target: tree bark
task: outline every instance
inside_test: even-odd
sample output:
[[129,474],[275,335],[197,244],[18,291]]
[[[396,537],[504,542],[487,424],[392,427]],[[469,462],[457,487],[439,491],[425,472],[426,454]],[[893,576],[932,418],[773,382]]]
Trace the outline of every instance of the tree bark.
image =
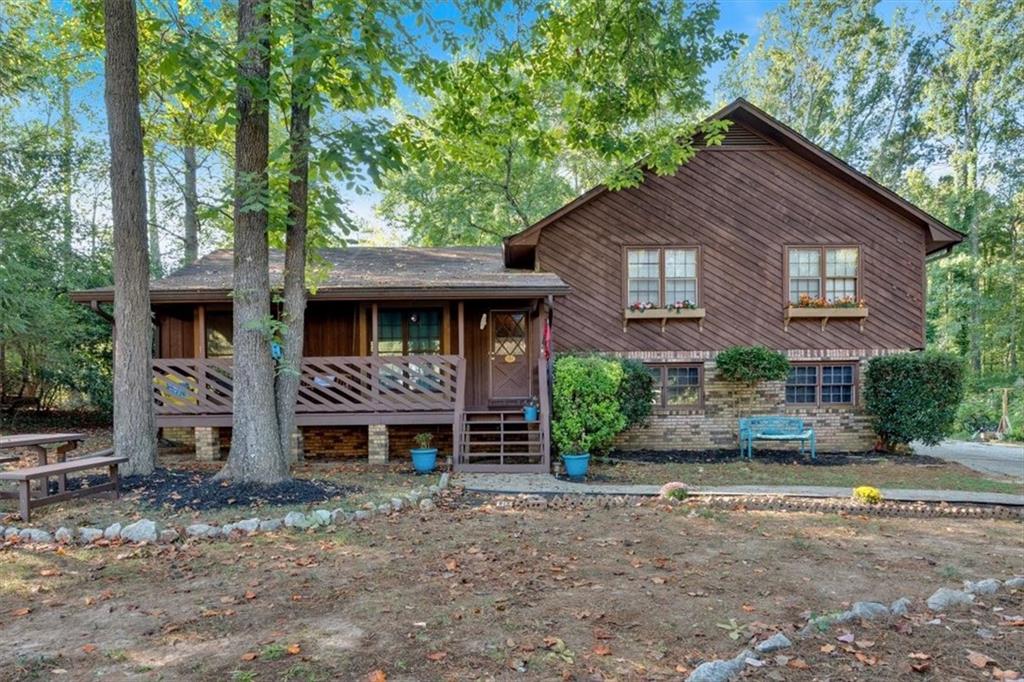
[[113,260],[115,293],[114,368],[114,454],[129,457],[123,471],[127,474],[151,474],[156,464],[156,435],[152,395],[151,353],[152,327],[148,280],[149,274],[143,146],[139,104],[137,19],[134,0],[104,0],[104,25],[106,42],[105,93],[111,153],[111,183],[114,248]]
[[311,64],[304,46],[308,40],[313,0],[294,0],[293,51],[296,55],[292,74],[291,117],[289,132],[290,156],[289,191],[282,318],[284,329],[282,366],[277,376],[276,388],[277,414],[282,452],[290,463],[299,455],[292,447],[291,440],[295,425],[295,407],[298,393],[304,334],[304,315],[306,304],[306,288],[305,277],[308,221],[308,181],[309,171]]
[[270,31],[269,3],[264,0],[240,0],[238,4],[238,44],[246,50],[238,69],[236,135],[235,140],[234,281],[233,330],[234,334],[233,405],[233,424],[231,448],[227,462],[218,476],[244,482],[275,483],[288,478],[287,463],[282,453],[275,404],[275,367],[270,351],[270,324],[271,318],[269,272],[267,195],[268,191]]
[[159,237],[157,209],[157,190],[155,151],[147,160],[148,192],[148,231],[150,266],[151,274],[156,278],[163,278],[163,271]]
[[70,84],[67,77],[61,79],[61,121],[62,137],[61,164],[63,203],[62,230],[62,244],[65,268],[69,268],[73,252],[73,244],[74,228],[72,202],[74,187],[74,169],[73,159],[75,138],[74,133],[75,125],[71,110],[71,103]]
[[198,237],[199,229],[197,211],[198,207],[196,147],[192,144],[185,145],[184,152],[185,176],[184,181],[184,203],[185,207],[184,224],[184,248],[183,265],[188,265],[195,262],[198,258]]

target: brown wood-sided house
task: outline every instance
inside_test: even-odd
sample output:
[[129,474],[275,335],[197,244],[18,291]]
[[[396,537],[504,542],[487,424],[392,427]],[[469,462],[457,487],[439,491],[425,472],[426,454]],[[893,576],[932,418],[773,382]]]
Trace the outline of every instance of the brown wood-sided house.
[[[736,447],[737,410],[801,416],[817,429],[819,451],[868,449],[874,439],[860,400],[864,362],[877,355],[925,347],[925,264],[930,255],[948,252],[963,236],[741,99],[714,115],[733,122],[722,145],[705,147],[673,176],[647,175],[640,186],[619,191],[596,188],[495,248],[348,248],[321,252],[330,269],[308,304],[297,419],[306,456],[361,456],[377,462],[406,454],[414,433],[433,428],[457,470],[547,471],[550,467],[549,370],[552,352],[599,351],[646,362],[657,382],[657,404],[648,425],[621,435],[620,448],[693,449]],[[154,386],[157,422],[168,439],[193,440],[200,456],[214,457],[229,437],[233,396],[231,380],[231,252],[220,250],[151,285],[156,327]],[[784,351],[794,365],[788,381],[762,385],[752,399],[715,376],[714,357],[725,347],[757,344]],[[109,288],[74,293],[73,299],[95,306],[114,298]],[[519,408],[531,396],[540,402],[541,420],[525,424]],[[272,254],[272,281],[280,282],[282,257]]]

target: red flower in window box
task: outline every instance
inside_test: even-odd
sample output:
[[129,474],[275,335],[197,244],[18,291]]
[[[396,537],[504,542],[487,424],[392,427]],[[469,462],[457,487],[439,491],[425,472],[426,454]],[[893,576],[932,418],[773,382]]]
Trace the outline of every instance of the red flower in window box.
[[652,309],[656,307],[655,304],[649,301],[645,302],[637,301],[629,305],[629,310],[634,311],[640,312]]
[[688,300],[683,300],[679,301],[676,301],[668,305],[666,309],[677,312],[681,310],[693,310],[697,308],[696,304]]

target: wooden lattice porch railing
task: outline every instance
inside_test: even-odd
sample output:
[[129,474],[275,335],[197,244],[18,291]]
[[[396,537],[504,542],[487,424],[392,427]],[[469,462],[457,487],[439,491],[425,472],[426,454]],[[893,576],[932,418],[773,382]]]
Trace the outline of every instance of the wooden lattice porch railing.
[[[296,410],[297,415],[346,415],[394,413],[421,413],[456,412],[464,403],[464,360],[460,356],[442,355],[418,355],[412,356],[344,357],[304,357],[300,367],[300,384]],[[231,415],[234,397],[231,358],[212,359],[161,359],[153,361],[155,410],[158,417],[197,417]]]

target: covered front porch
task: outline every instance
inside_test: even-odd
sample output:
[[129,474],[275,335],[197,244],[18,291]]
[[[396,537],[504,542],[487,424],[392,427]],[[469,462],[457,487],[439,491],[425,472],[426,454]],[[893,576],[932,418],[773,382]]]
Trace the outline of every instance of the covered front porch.
[[[303,434],[316,434],[310,441],[321,448],[332,432],[343,442],[351,431],[331,427],[366,427],[366,448],[369,461],[388,461],[389,439],[408,444],[408,426],[421,425],[425,431],[441,426],[451,429],[450,453],[453,466],[458,471],[549,471],[550,465],[548,359],[543,346],[552,308],[546,299],[508,299],[500,300],[397,302],[312,301],[306,316],[305,356],[299,366],[300,388],[296,406],[297,444],[303,443]],[[153,362],[153,394],[158,427],[176,432],[183,427],[196,428],[196,450],[219,451],[220,432],[231,426],[235,393],[232,375],[231,308],[216,303],[157,308],[159,355]],[[540,419],[527,423],[521,408],[530,399],[538,403]],[[166,357],[187,354],[181,337],[191,337],[191,357]],[[449,439],[442,438],[442,452]]]

